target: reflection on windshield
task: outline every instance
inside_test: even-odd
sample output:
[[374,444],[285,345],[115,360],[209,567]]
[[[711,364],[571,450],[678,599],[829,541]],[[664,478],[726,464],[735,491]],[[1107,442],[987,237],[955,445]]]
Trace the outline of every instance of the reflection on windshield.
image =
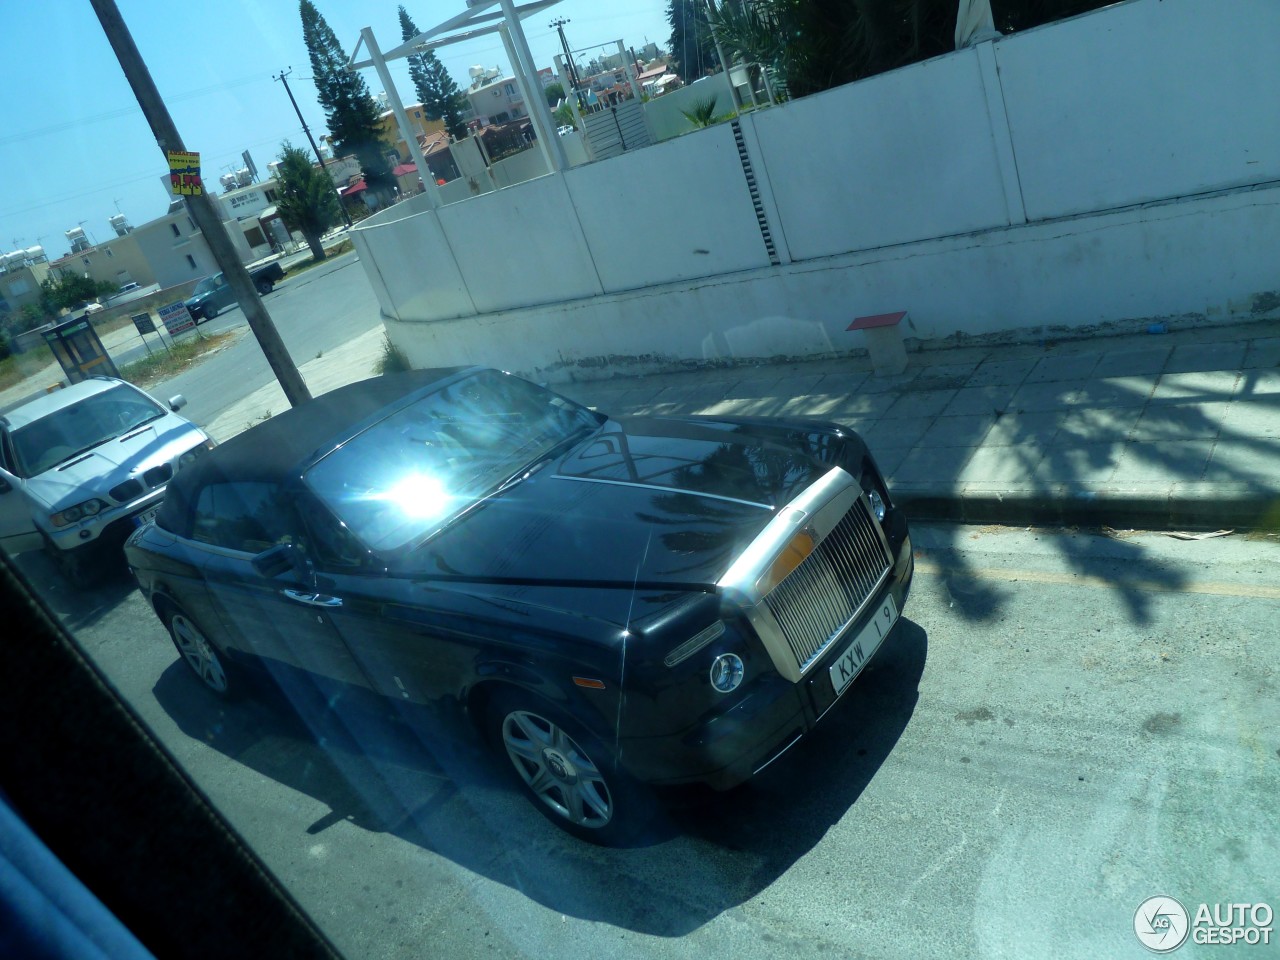
[[121,385],[54,412],[14,431],[12,435],[17,462],[22,477],[34,477],[75,456],[146,423],[164,416],[165,410],[134,389]]
[[488,370],[452,384],[387,417],[325,458],[306,473],[306,482],[366,545],[376,551],[396,550],[431,533],[462,509],[510,480],[573,437],[600,424],[598,418],[588,410],[523,380]]

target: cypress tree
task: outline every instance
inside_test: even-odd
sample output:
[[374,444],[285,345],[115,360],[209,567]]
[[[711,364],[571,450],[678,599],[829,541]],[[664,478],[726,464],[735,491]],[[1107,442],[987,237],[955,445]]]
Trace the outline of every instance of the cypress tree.
[[[463,138],[467,132],[465,123],[462,118],[463,108],[463,95],[445,67],[431,49],[408,57],[409,72],[418,98],[422,104],[428,119],[433,121],[442,120],[448,133],[455,139]],[[399,6],[399,16],[403,40],[407,41],[421,33],[403,6]]]
[[330,133],[337,153],[355,155],[363,171],[367,187],[385,202],[392,196],[395,183],[387,157],[388,147],[381,139],[378,123],[380,112],[360,74],[346,69],[347,56],[337,38],[311,0],[299,0],[304,39],[309,55],[319,102],[325,112]]

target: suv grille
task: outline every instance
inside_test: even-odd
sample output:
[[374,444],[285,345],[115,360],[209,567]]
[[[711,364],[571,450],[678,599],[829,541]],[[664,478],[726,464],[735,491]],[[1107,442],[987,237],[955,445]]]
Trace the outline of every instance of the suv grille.
[[149,488],[153,488],[162,484],[166,483],[171,479],[173,472],[172,466],[166,463],[147,470],[143,475],[145,482]]
[[855,617],[890,571],[891,558],[863,499],[859,497],[839,522],[804,561],[763,599],[780,628],[801,672],[815,661]]
[[138,479],[130,479],[109,490],[109,496],[115,501],[119,503],[125,503],[139,496],[144,490],[143,484]]

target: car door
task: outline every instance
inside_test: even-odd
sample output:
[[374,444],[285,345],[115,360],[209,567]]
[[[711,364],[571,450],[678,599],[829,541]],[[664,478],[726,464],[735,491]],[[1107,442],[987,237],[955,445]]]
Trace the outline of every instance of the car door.
[[302,497],[296,504],[316,566],[315,587],[322,595],[340,601],[326,612],[375,690],[397,700],[426,705],[437,705],[456,693],[474,658],[474,648],[453,641],[451,633],[440,629],[440,620],[431,610],[428,588],[390,575],[317,501]]
[[255,658],[286,688],[297,682],[315,688],[330,689],[334,684],[367,687],[367,678],[333,626],[332,611],[340,602],[334,597],[317,595],[313,576],[302,563],[276,577],[264,577],[253,565],[254,556],[281,544],[301,545],[292,510],[276,484],[255,481],[211,484],[202,490],[193,515],[192,538],[205,544],[207,557],[204,567],[205,582],[222,621],[231,652]]
[[0,548],[11,554],[40,548],[41,538],[35,526],[30,507],[23,489],[23,480],[12,471],[13,462],[7,431],[0,433]]

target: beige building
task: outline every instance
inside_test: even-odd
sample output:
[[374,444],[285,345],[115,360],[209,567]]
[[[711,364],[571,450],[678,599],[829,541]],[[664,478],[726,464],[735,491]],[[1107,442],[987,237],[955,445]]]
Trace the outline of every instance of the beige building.
[[[41,284],[50,272],[41,247],[29,250],[20,250],[0,256],[0,315],[19,312],[24,305],[38,303],[41,291]],[[38,256],[34,255],[35,250],[39,251]]]

